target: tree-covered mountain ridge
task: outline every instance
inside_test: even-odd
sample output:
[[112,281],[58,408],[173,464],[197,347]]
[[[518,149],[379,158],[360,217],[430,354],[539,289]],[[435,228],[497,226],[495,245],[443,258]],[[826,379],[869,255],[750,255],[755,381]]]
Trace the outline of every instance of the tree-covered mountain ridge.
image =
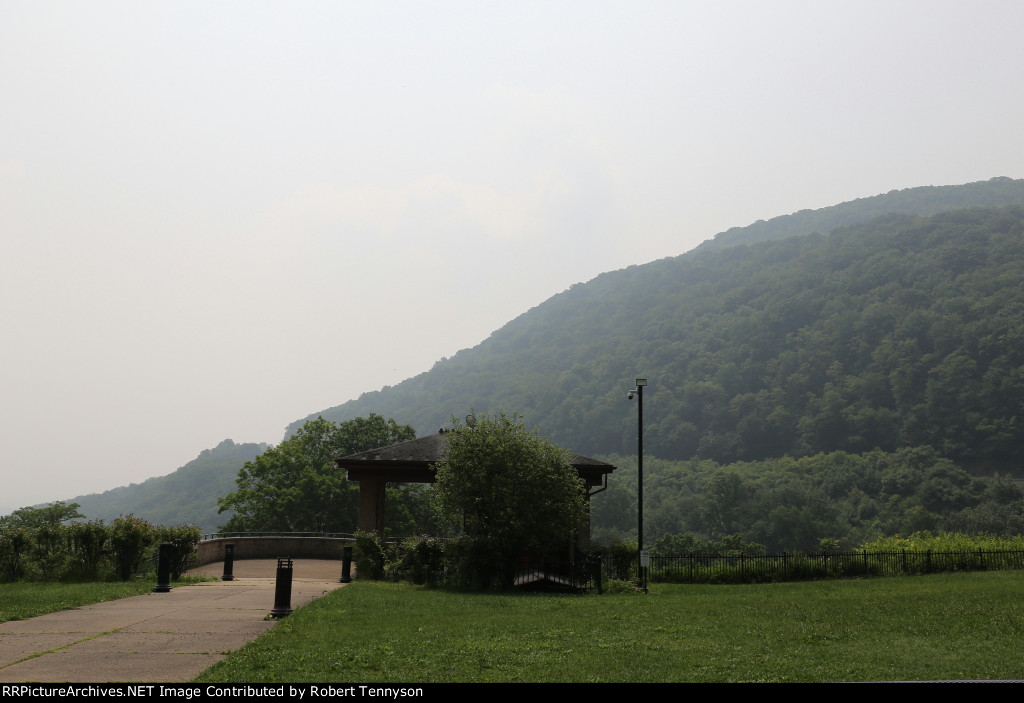
[[116,488],[100,493],[78,496],[66,502],[80,504],[79,511],[90,519],[102,519],[108,522],[121,515],[130,513],[156,524],[170,525],[183,524],[196,524],[205,532],[213,532],[231,517],[231,512],[218,514],[217,498],[234,490],[240,469],[267,449],[268,445],[261,443],[236,443],[227,438],[214,448],[203,450],[197,457],[170,474],[151,478],[140,483]]
[[[606,456],[635,453],[636,410],[625,394],[638,374],[651,378],[645,398],[645,451],[666,459],[732,459],[811,455],[818,450],[927,443],[942,447],[944,453],[1005,472],[1018,472],[1006,448],[1020,441],[1020,356],[1020,211],[925,217],[885,217],[866,227],[862,222],[891,211],[923,215],[969,206],[1024,205],[1024,180],[998,178],[965,185],[915,188],[780,217],[725,231],[688,254],[605,274],[571,288],[511,321],[476,347],[439,361],[431,371],[317,414],[338,422],[376,412],[428,433],[469,412],[517,411],[555,442],[580,453]],[[217,513],[216,499],[232,491],[240,468],[266,447],[226,441],[170,475],[97,494],[72,498],[88,517],[110,519],[129,511],[158,523],[194,522],[209,530],[231,516]],[[949,432],[935,422],[944,412],[956,418]],[[287,428],[290,437],[305,419]]]
[[959,185],[925,186],[891,191],[887,193],[854,200],[815,210],[806,209],[795,213],[758,221],[745,227],[733,227],[700,244],[698,250],[720,250],[740,244],[747,244],[815,233],[827,233],[839,227],[851,225],[891,213],[931,215],[950,210],[971,207],[998,207],[1013,204],[1023,204],[1024,180],[1016,180],[1005,177],[997,177],[988,180]]
[[[1016,471],[1015,449],[1024,437],[1022,342],[1024,338],[1024,207],[959,209],[931,216],[893,214],[820,233],[721,249],[699,249],[685,255],[609,273],[570,288],[510,322],[478,346],[437,363],[431,371],[317,414],[336,422],[376,411],[428,433],[447,423],[450,414],[514,409],[558,444],[586,454],[627,454],[635,445],[636,412],[624,393],[637,375],[651,380],[645,396],[645,451],[666,459],[702,458],[722,462],[844,451],[894,450],[906,446],[932,446],[956,462],[982,470]],[[1022,191],[1023,180],[985,182]]]

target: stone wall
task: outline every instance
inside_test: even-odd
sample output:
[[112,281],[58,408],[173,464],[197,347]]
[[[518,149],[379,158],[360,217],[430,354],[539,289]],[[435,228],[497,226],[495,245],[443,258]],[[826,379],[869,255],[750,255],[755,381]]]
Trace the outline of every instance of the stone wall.
[[203,541],[198,545],[196,565],[203,565],[224,560],[224,545],[234,544],[234,560],[288,557],[296,558],[335,559],[340,562],[342,546],[352,545],[354,540],[343,538],[309,537],[245,537],[217,538]]

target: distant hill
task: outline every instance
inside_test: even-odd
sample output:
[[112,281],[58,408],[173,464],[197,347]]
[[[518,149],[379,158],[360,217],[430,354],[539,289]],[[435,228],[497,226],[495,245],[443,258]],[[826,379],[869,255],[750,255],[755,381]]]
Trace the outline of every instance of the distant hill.
[[237,444],[227,438],[214,448],[202,451],[197,458],[168,475],[152,478],[141,483],[113,489],[102,493],[81,496],[65,501],[80,503],[79,511],[89,519],[111,520],[122,514],[132,513],[155,524],[197,524],[205,532],[213,532],[230,518],[230,512],[217,515],[217,499],[236,489],[235,479],[243,466],[267,448],[267,444],[257,443]]
[[701,244],[695,251],[721,250],[733,246],[781,239],[815,233],[826,234],[839,227],[848,226],[891,213],[922,215],[932,215],[951,210],[972,207],[997,207],[1015,204],[1024,204],[1024,180],[997,177],[990,180],[958,185],[916,187],[851,201],[815,210],[802,210],[796,213],[759,221],[744,227],[734,227]]
[[[726,462],[840,450],[853,452],[923,444],[978,470],[1016,472],[1016,449],[1024,439],[1024,328],[1024,236],[1021,207],[1024,203],[1024,180],[998,179],[964,185],[915,188],[780,217],[724,232],[687,254],[604,274],[567,290],[509,322],[477,346],[437,362],[430,371],[296,421],[286,429],[286,436],[317,414],[338,422],[376,412],[427,434],[470,412],[516,411],[560,445],[586,455],[631,455],[635,450],[636,408],[625,397],[637,374],[651,379],[645,395],[645,450],[664,459],[700,458]],[[173,473],[138,484],[73,499],[88,518],[110,519],[129,512],[159,523],[193,522],[210,532],[230,517],[217,514],[216,499],[233,490],[238,470],[267,446],[224,441]]]
[[[624,397],[637,374],[651,379],[645,397],[645,450],[669,460],[697,457],[723,462],[841,450],[855,452],[926,444],[962,464],[984,470],[1016,471],[1016,448],[1024,439],[1024,328],[1024,238],[1021,207],[955,210],[928,217],[892,214],[816,234],[694,252],[602,275],[573,287],[513,320],[476,347],[439,362],[429,372],[315,414],[337,422],[376,412],[414,426],[420,434],[435,431],[454,414],[516,410],[558,444],[587,455],[629,454],[635,443],[635,409]],[[1024,181],[996,180],[969,186],[911,190],[900,202],[923,203],[938,191],[944,202],[1023,200]],[[818,211],[790,216],[792,220],[828,218]],[[873,214],[879,201],[865,199]],[[730,230],[737,243],[744,233]]]

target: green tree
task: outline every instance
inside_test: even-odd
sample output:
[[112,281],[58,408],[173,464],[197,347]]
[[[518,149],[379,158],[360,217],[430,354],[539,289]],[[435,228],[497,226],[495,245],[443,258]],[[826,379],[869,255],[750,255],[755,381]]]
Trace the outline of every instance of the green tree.
[[131,580],[140,569],[149,549],[152,545],[155,534],[155,528],[147,521],[130,514],[116,518],[109,526],[109,543],[122,581]]
[[156,526],[155,531],[155,544],[159,545],[165,543],[170,544],[171,578],[175,580],[179,579],[186,569],[188,561],[195,551],[197,546],[202,539],[202,534],[200,528],[194,525],[178,525],[174,526]]
[[239,473],[236,491],[218,500],[220,511],[231,510],[235,512],[223,529],[233,531],[258,531],[355,532],[359,489],[349,482],[333,462],[338,457],[415,438],[414,428],[372,413],[368,418],[357,418],[337,425],[321,418],[307,422],[290,438],[246,463]]
[[105,558],[110,535],[108,528],[104,525],[102,520],[93,520],[86,522],[73,522],[69,527],[69,533],[72,556],[75,562],[73,566],[73,575],[84,580],[92,580],[98,578]]
[[0,526],[0,581],[15,581],[20,579],[25,575],[26,563],[30,560],[33,541],[28,529],[22,527]]
[[35,529],[45,526],[59,525],[67,520],[86,517],[78,511],[80,504],[75,502],[66,505],[63,501],[58,501],[42,508],[24,507],[14,511],[10,515],[0,518],[0,525],[7,525],[19,528]]
[[487,587],[498,574],[504,586],[509,585],[522,558],[529,555],[538,558],[553,556],[568,547],[572,533],[586,513],[585,489],[566,452],[526,428],[518,416],[508,416],[502,412],[497,416],[485,416],[469,425],[456,424],[449,437],[444,459],[436,465],[435,506],[441,519],[453,526],[461,526],[475,543],[469,551],[479,584]]

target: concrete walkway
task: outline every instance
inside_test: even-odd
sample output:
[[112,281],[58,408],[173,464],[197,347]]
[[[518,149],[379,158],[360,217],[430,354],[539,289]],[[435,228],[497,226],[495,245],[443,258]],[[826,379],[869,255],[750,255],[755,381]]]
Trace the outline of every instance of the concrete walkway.
[[[154,593],[90,605],[24,620],[0,623],[0,682],[185,682],[275,625],[276,621],[265,619],[274,605],[276,559],[234,562],[234,582],[211,582],[173,588],[170,593]],[[292,608],[297,608],[339,587],[340,562],[296,559],[293,566]],[[222,564],[213,564],[191,571],[220,578]]]

